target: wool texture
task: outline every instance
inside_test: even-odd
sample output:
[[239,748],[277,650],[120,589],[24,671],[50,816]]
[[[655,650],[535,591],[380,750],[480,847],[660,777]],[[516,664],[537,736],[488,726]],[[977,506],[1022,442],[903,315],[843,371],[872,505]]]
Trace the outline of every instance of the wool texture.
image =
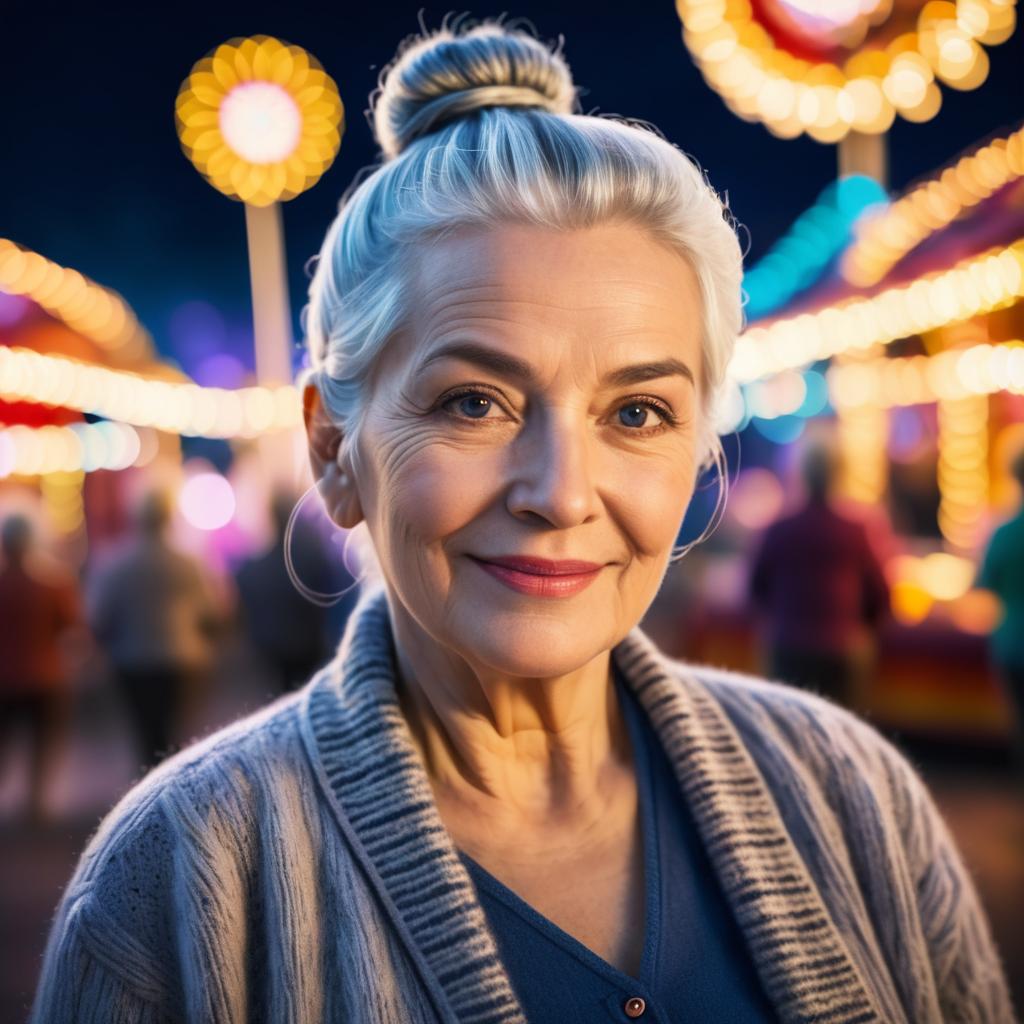
[[[324,1021],[375,1024],[521,1024],[525,1020],[466,870],[440,817],[398,700],[394,642],[385,593],[369,593],[354,612],[335,658],[303,688],[178,753],[148,774],[106,816],[85,850],[56,910],[31,1018],[32,1024],[164,1024],[168,1022],[307,1024]],[[863,720],[819,697],[758,677],[666,658],[637,626],[611,652],[661,742],[771,1001],[785,1024],[1013,1024],[1005,974],[971,878],[922,780],[904,757]]]

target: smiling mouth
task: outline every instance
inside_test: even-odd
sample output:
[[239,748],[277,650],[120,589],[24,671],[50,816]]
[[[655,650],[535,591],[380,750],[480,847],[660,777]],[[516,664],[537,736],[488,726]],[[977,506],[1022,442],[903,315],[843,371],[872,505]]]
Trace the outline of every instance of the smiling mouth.
[[568,559],[554,560],[533,556],[496,556],[488,558],[471,555],[476,561],[502,567],[529,574],[545,576],[562,576],[585,575],[603,568],[603,563]]
[[534,572],[506,565],[502,565],[469,556],[471,560],[489,575],[513,591],[535,597],[550,598],[562,598],[571,596],[587,588],[596,580],[605,566],[599,565],[584,572],[554,573],[550,571]]

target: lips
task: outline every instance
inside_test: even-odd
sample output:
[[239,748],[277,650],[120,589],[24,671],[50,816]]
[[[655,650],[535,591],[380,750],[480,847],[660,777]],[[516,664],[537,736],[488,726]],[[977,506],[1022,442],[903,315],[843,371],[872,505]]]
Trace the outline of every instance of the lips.
[[600,563],[576,560],[551,560],[530,556],[508,556],[480,557],[472,556],[478,561],[514,570],[518,572],[544,576],[573,576],[593,573],[604,566]]
[[571,596],[587,588],[598,578],[604,566],[598,563],[575,561],[555,561],[519,556],[512,557],[502,556],[493,560],[485,560],[470,556],[472,560],[485,572],[511,590],[534,597],[545,598],[563,598]]

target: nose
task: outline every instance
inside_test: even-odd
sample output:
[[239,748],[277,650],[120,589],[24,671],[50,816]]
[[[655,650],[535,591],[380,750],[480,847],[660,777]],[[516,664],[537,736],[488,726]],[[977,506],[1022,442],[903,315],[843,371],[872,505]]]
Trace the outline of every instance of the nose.
[[593,450],[596,443],[581,416],[568,409],[559,409],[537,419],[522,432],[516,442],[510,485],[507,492],[507,507],[512,514],[521,517],[537,516],[556,528],[564,529],[590,521],[598,515],[599,502],[595,476],[597,453]]

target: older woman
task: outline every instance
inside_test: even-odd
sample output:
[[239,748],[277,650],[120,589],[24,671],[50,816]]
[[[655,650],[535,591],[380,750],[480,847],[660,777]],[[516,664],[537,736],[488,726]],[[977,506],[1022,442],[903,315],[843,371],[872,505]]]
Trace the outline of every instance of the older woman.
[[579,115],[566,63],[531,36],[490,23],[411,41],[385,73],[374,119],[386,161],[347,197],[323,244],[306,315],[314,369],[303,390],[311,457],[324,507],[338,526],[366,531],[380,568],[380,585],[365,593],[334,661],[303,689],[179,754],[149,775],[107,817],[85,853],[57,913],[35,1007],[35,1021],[590,1022],[606,1020],[887,1022],[1010,1021],[1007,987],[971,882],[928,795],[907,763],[867,725],[832,704],[782,685],[664,658],[636,626],[659,589],[700,467],[722,458],[713,425],[715,402],[740,321],[741,252],[721,202],[690,160],[656,134],[617,120]]

